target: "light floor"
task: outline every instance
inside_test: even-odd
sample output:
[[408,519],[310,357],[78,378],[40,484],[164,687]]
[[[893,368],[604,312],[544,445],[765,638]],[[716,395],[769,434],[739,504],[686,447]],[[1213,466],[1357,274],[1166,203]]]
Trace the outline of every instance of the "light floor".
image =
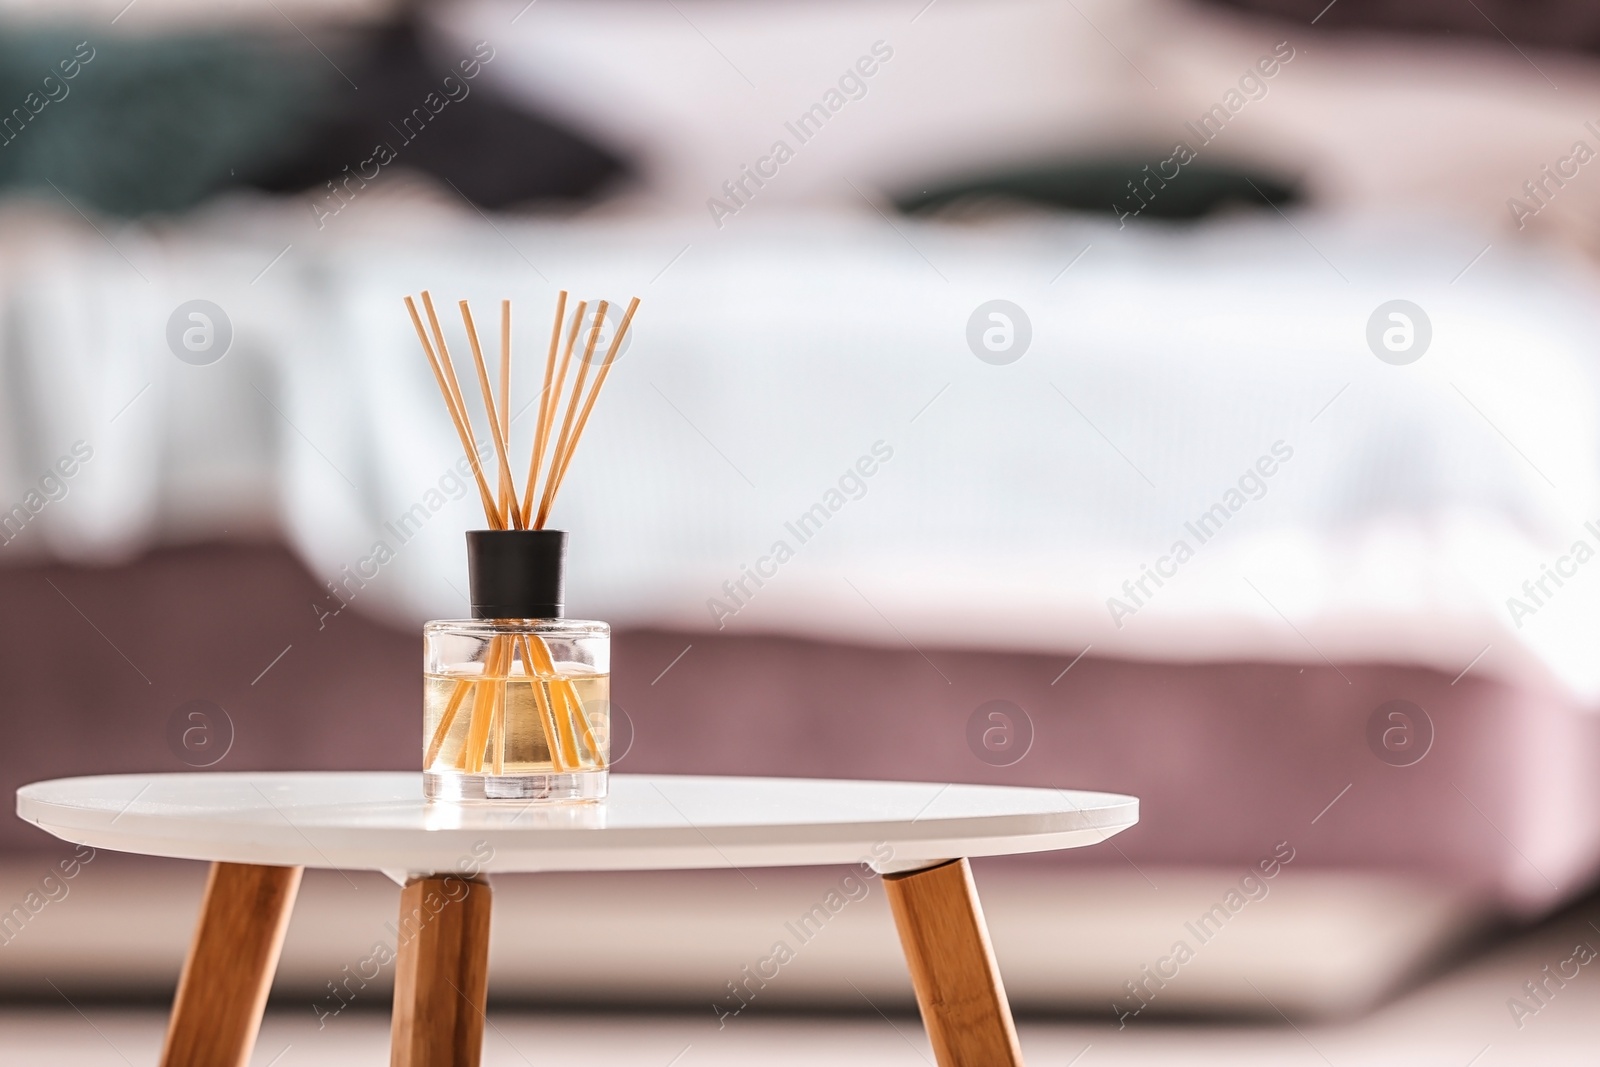
[[[1222,1067],[1389,1065],[1412,1067],[1498,1067],[1502,1065],[1593,1065],[1600,1018],[1590,997],[1585,1020],[1576,1003],[1557,1017],[1558,1003],[1518,1033],[1501,1005],[1486,1001],[1451,1017],[1409,1021],[1396,1017],[1352,1027],[1327,1028],[1149,1025],[1120,1032],[1104,1026],[1024,1021],[1020,1031],[1026,1058],[1032,1066],[1081,1067],[1188,1064]],[[491,1012],[483,1063],[488,1067],[557,1064],[616,1067],[731,1067],[751,1064],[910,1067],[930,1066],[932,1058],[914,1018],[773,1018],[744,1020],[721,1032],[703,1020],[680,1016],[589,1016]],[[156,1063],[163,1021],[160,1012],[88,1007],[81,1016],[70,1009],[0,1012],[0,1064],[113,1067]],[[266,1021],[253,1064],[259,1067],[387,1065],[387,1018],[375,1013],[345,1017],[319,1033],[311,1014],[274,1012]]]
[[[1135,1020],[1120,1032],[1113,1020],[1023,1021],[1020,1029],[1027,1060],[1035,1067],[1086,1067],[1183,1064],[1235,1067],[1372,1067],[1477,1067],[1593,1065],[1600,1052],[1600,959],[1583,967],[1536,1012],[1517,1025],[1506,1003],[1549,965],[1553,970],[1573,956],[1576,945],[1600,946],[1600,907],[1592,903],[1467,961],[1361,1019],[1341,1024],[1295,1025],[1285,1022],[1208,1024]],[[590,1067],[703,1067],[751,1064],[910,1067],[932,1064],[928,1048],[914,1017],[877,1015],[866,1005],[858,1016],[744,1015],[720,1030],[709,1006],[705,1014],[548,1013],[490,1010],[485,1065],[580,1064]],[[162,1011],[83,1003],[76,1005],[0,1005],[0,1066],[128,1067],[155,1063],[163,1027]],[[267,1019],[253,1063],[258,1067],[386,1065],[387,1015],[381,1012],[349,1013],[330,1019],[320,1032],[313,1011],[290,1004],[276,1005]]]

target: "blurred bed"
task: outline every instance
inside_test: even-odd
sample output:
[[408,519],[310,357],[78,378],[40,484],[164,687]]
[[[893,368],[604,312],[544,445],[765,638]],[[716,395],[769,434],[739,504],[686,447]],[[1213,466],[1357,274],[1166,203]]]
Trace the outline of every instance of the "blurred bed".
[[[1294,29],[1169,5],[1083,5],[1120,54],[1052,4],[913,13],[883,5],[827,7],[798,45],[792,8],[653,7],[614,32],[617,4],[469,5],[440,14],[427,53],[446,63],[479,38],[496,43],[477,90],[538,114],[545,135],[581,154],[593,206],[574,215],[493,213],[428,164],[371,185],[330,219],[282,161],[268,193],[233,190],[179,217],[87,218],[62,200],[15,198],[0,209],[2,288],[0,650],[10,730],[0,788],[55,775],[206,763],[171,740],[173,714],[201,700],[218,732],[216,769],[414,766],[420,705],[417,625],[464,612],[461,530],[473,524],[450,432],[398,301],[408,291],[550,307],[557,284],[584,295],[642,294],[645,304],[556,517],[573,535],[570,612],[616,625],[615,698],[632,730],[621,770],[964,780],[1114,789],[1142,796],[1144,822],[1103,850],[990,865],[982,874],[1014,1000],[1031,1008],[1101,1007],[1262,856],[1293,848],[1282,886],[1158,1006],[1262,1011],[1252,980],[1288,1010],[1334,1013],[1368,1005],[1487,922],[1543,914],[1591,886],[1599,858],[1599,591],[1574,542],[1600,547],[1600,415],[1594,281],[1581,233],[1559,247],[1507,240],[1501,170],[1531,167],[1460,132],[1491,96],[1503,106],[1473,137],[1565,128],[1600,83],[1586,62],[1541,54],[1533,71],[1473,49],[1413,51],[1373,127],[1318,122],[1338,100],[1329,51],[1395,56],[1395,42],[1303,47],[1207,156],[1217,194],[1176,223],[1069,211],[1094,168],[1165,158],[1170,131],[1205,109]],[[753,902],[667,878],[620,923],[635,931],[556,985],[542,984],[514,923],[497,933],[496,987],[538,997],[708,1002],[814,871]],[[45,968],[68,988],[147,988],[176,976],[157,939],[115,960],[86,950],[100,927],[48,911],[0,954],[0,985],[33,990]],[[894,53],[840,124],[729,218],[704,203],[856,55],[892,38]],[[282,988],[314,992],[388,918],[389,897],[312,882]],[[871,940],[824,946],[777,999],[836,1004],[864,990],[907,1002],[893,953]],[[91,868],[145,889],[104,903],[151,932],[182,924],[193,872],[115,866]],[[221,307],[232,338],[225,357],[200,367],[174,357],[168,319],[194,298]],[[1367,341],[1374,310],[1397,298],[1424,308],[1432,338],[1416,363],[1385,363]],[[1022,308],[1032,338],[1015,363],[986,363],[968,343],[973,310],[997,298]],[[0,826],[5,891],[26,886],[46,841],[17,822]],[[1393,157],[1384,175],[1367,150],[1400,128],[1453,184],[1447,191]],[[942,186],[967,190],[929,216],[899,215],[893,205]],[[1046,164],[1056,199],[1015,197],[1017,169]],[[964,76],[1003,71],[974,99],[950,73],[956,54],[984,56]],[[1584,217],[1590,195],[1575,187],[1537,226]],[[1572,95],[1552,103],[1537,95],[1538,69],[1559,70]],[[996,700],[1018,747],[982,743]],[[1284,191],[1251,207],[1234,174]],[[742,95],[740,62],[763,73],[761,93]],[[605,984],[626,957],[635,985]]]

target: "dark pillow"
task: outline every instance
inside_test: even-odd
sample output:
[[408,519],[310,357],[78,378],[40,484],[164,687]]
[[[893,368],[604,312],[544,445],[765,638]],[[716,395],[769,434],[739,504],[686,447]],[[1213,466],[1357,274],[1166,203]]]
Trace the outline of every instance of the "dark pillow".
[[[326,182],[358,169],[380,143],[396,150],[396,164],[418,169],[448,181],[480,207],[497,208],[537,201],[581,201],[598,195],[627,172],[623,161],[570,129],[492,96],[482,77],[462,82],[458,64],[474,57],[427,50],[414,25],[404,22],[372,32],[360,42],[348,73],[360,88],[358,93],[340,78],[335,99],[295,154],[252,177],[259,187],[275,191],[323,190]],[[440,94],[444,77],[453,75],[467,95],[448,105],[427,126],[395,129],[432,94]]]
[[6,139],[0,149],[0,187],[35,186],[52,196],[51,183],[81,208],[127,215],[182,209],[292,150],[317,112],[327,106],[329,70],[272,45],[213,34],[154,39],[112,37],[96,32],[55,29],[0,37],[0,129]]
[[370,158],[380,140],[396,147],[396,163],[446,179],[477,205],[490,209],[551,198],[569,200],[594,195],[622,171],[622,162],[572,132],[493,98],[479,80],[407,144],[392,128],[435,91],[457,62],[427,56],[411,23],[319,34],[316,47],[301,36],[210,32],[160,37],[115,37],[64,28],[9,33],[0,38],[0,188],[38,187],[51,194],[51,184],[80,207],[128,216],[183,210],[226,188],[252,187],[283,193],[320,190]]
[[1281,177],[1195,159],[1176,168],[1176,177],[1162,179],[1154,161],[1166,160],[1168,153],[1152,151],[1148,156],[1129,155],[1125,158],[1036,163],[950,180],[895,197],[896,205],[904,212],[923,214],[948,212],[965,204],[1009,201],[1056,209],[1111,215],[1121,218],[1183,220],[1200,218],[1224,208],[1285,206],[1302,200],[1297,186]]

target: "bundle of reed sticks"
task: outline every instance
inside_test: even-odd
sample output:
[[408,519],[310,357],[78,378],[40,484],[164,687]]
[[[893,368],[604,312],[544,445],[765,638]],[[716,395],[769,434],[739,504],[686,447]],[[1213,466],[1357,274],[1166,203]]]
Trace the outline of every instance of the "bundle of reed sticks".
[[[569,293],[559,293],[548,349],[526,482],[519,494],[510,459],[512,341],[510,300],[501,303],[498,379],[496,390],[468,302],[459,303],[496,460],[495,485],[482,469],[477,438],[431,294],[421,293],[427,329],[412,297],[405,297],[406,307],[470,464],[490,529],[543,529],[594,406],[622,346],[640,300],[631,299],[586,394],[584,389],[607,315],[608,302],[599,300],[569,389],[569,372],[590,305],[580,300],[562,341]],[[589,713],[571,679],[559,673],[545,642],[536,633],[495,634],[485,652],[482,672],[459,679],[425,749],[424,770],[435,770],[435,764],[464,707],[469,715],[464,741],[447,769],[474,774],[503,774],[509,733],[507,687],[515,681],[528,683],[553,773],[605,768],[606,761]]]

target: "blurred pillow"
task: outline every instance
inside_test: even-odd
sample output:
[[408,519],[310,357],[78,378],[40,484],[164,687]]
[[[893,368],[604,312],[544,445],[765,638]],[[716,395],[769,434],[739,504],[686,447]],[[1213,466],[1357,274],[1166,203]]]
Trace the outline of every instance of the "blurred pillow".
[[254,40],[214,33],[191,33],[169,37],[130,37],[64,28],[7,32],[0,40],[0,107],[6,139],[0,150],[0,186],[39,186],[52,197],[51,183],[81,208],[129,215],[185,208],[252,169],[269,164],[293,151],[298,134],[323,106],[337,75],[312,52],[274,47],[272,39]]
[[479,80],[453,82],[456,101],[407,142],[396,125],[442,91],[442,79],[473,54],[428,56],[413,25],[403,22],[325,34],[321,56],[301,38],[261,32],[187,30],[166,35],[115,35],[61,28],[9,32],[0,38],[0,187],[39,187],[53,197],[52,185],[81,208],[129,216],[183,210],[226,188],[250,186],[276,192],[327,194],[326,184],[358,169],[380,142],[393,147],[397,165],[442,177],[474,203],[491,209],[534,200],[572,200],[594,194],[624,170],[618,158],[531,112],[495,99]]
[[[627,170],[623,161],[586,138],[528,108],[497,98],[484,75],[502,60],[491,47],[475,40],[456,50],[453,42],[426,41],[414,23],[405,21],[368,29],[341,59],[359,92],[341,80],[315,124],[303,131],[295,151],[252,176],[252,184],[277,192],[306,191],[328,204],[326,182],[363,170],[380,143],[394,150],[393,165],[421,171],[447,181],[460,194],[481,207],[495,209],[541,201],[574,202],[598,195]],[[421,127],[412,116],[428,118]]]
[[[1223,164],[1192,161],[1181,168],[1181,178],[1163,181],[1142,157],[1068,160],[990,171],[894,195],[895,206],[903,212],[950,218],[1018,204],[1115,216],[1120,219],[1195,220],[1220,211],[1238,208],[1270,208],[1298,203],[1304,198],[1298,186],[1277,176]],[[1147,156],[1159,160],[1161,152],[1152,150]]]
[[[484,76],[512,95],[573,122],[596,138],[641,162],[646,193],[697,210],[750,167],[768,174],[756,199],[766,202],[858,197],[845,180],[867,187],[905,187],[928,176],[968,169],[975,161],[1032,158],[1090,139],[1126,140],[1143,102],[1155,92],[1129,59],[1153,22],[1154,0],[992,0],[983,4],[940,0],[919,11],[905,0],[737,3],[691,0],[658,3],[636,0],[462,0],[433,9],[432,25],[458,45],[487,38],[500,56]],[[790,159],[773,160],[777,143],[787,144]]]

